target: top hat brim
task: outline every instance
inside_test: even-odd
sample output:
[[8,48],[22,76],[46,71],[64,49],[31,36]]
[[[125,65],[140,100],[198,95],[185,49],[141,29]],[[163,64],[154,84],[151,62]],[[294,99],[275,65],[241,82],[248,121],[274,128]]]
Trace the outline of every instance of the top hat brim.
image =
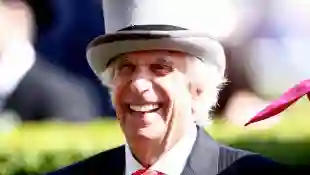
[[119,31],[115,33],[101,35],[90,42],[87,48],[87,60],[90,66],[97,76],[104,71],[114,58],[122,54],[138,51],[163,50],[184,52],[197,57],[205,63],[210,63],[214,64],[218,67],[220,72],[224,73],[225,63],[225,55],[222,46],[215,40],[206,34],[194,32],[188,30],[166,31],[147,31],[143,30],[139,31]]

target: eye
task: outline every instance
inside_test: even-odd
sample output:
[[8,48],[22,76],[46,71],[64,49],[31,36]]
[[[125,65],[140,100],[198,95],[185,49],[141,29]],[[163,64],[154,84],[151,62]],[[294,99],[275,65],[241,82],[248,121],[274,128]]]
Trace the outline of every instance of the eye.
[[119,65],[117,69],[120,74],[129,74],[135,71],[136,66],[132,64],[128,63],[123,64]]
[[164,76],[168,74],[174,70],[174,69],[171,65],[159,64],[151,64],[150,66],[150,70],[157,75],[162,76]]

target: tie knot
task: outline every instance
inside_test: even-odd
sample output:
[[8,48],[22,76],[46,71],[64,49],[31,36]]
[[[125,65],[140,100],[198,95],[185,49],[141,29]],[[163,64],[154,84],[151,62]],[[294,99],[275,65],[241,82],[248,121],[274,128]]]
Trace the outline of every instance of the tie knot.
[[147,169],[142,169],[138,170],[131,175],[166,175],[163,173],[155,170]]

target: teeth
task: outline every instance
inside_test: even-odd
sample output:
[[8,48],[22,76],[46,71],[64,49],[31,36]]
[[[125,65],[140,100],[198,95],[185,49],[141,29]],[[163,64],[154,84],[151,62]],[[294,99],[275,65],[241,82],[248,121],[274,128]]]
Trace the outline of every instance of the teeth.
[[160,107],[159,106],[158,104],[149,104],[147,105],[131,105],[129,106],[131,110],[138,112],[146,112],[151,111]]

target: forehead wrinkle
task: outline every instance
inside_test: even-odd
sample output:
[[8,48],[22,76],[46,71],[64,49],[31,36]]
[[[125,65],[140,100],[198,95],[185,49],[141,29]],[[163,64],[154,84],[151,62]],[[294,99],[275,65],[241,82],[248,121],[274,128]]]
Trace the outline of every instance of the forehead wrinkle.
[[[138,59],[136,60],[142,60],[141,62],[147,62],[149,61],[151,63],[166,63],[171,64],[175,63],[169,58],[173,56],[167,55],[161,56],[163,55],[158,56],[154,56],[151,54],[149,55],[145,55],[136,57],[132,56],[128,56],[123,55],[116,58],[116,62],[114,63],[119,63],[117,64],[124,62],[129,62],[134,63],[135,61],[131,61],[136,58]],[[141,61],[136,61],[138,62],[139,62]]]
[[[181,71],[185,71],[187,66],[185,65],[187,64],[185,60],[192,56],[182,52],[166,51],[160,52],[148,51],[146,52],[141,52],[142,56],[140,55],[137,56],[143,59],[137,59],[140,60],[144,60],[140,62],[142,62],[145,64],[148,64],[143,62],[148,62],[148,60],[153,60],[148,63],[154,63],[167,64],[170,66],[175,66],[173,67],[183,70]],[[130,55],[131,53],[128,54],[122,54],[118,56],[115,57],[113,63],[112,61],[109,67],[113,67],[114,69],[118,65],[122,63],[134,63],[136,62],[131,59],[137,58],[135,55]],[[162,55],[158,54],[162,52]]]

